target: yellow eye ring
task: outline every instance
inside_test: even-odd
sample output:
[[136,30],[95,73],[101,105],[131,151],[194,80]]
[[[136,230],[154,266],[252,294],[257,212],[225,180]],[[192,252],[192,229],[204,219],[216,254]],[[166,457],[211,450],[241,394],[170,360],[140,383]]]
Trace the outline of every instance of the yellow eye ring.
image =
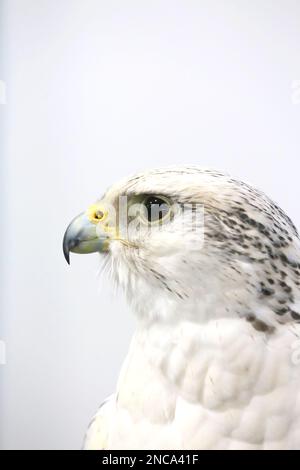
[[96,223],[96,224],[105,220],[108,214],[102,207],[96,204],[94,204],[90,206],[87,211],[87,215],[89,219],[92,223]]

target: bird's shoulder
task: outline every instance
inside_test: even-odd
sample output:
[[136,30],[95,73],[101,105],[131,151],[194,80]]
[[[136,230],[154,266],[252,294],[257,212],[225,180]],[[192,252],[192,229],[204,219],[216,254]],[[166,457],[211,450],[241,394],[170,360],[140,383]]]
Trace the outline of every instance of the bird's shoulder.
[[98,410],[91,421],[88,427],[85,437],[83,446],[84,450],[103,450],[107,448],[109,433],[109,428],[112,421],[112,416],[115,410],[116,398],[115,393],[106,399],[100,406]]

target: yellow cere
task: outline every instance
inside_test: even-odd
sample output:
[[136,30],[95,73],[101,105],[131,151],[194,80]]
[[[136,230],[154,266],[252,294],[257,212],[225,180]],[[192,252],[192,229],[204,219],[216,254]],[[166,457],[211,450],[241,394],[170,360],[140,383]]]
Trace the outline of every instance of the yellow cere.
[[108,212],[104,210],[105,209],[98,204],[93,204],[87,209],[87,213],[86,211],[88,217],[91,222],[96,224],[100,222],[105,220],[107,218]]

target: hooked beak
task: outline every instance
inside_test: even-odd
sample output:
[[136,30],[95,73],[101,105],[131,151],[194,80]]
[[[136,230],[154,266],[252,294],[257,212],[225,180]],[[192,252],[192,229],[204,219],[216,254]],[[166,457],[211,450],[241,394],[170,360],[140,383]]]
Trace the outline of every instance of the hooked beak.
[[70,252],[79,253],[81,254],[97,252],[104,252],[108,250],[110,236],[101,228],[101,224],[95,224],[89,219],[86,213],[82,213],[74,219],[68,226],[63,239],[63,250],[64,256],[68,264],[70,264]]

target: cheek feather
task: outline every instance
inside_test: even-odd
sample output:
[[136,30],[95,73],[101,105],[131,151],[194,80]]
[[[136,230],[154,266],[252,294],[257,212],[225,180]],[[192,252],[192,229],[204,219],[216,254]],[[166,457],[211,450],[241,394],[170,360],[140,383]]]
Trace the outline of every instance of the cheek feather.
[[116,270],[122,270],[122,285],[140,285],[141,292],[131,292],[132,297],[139,298],[142,305],[144,292],[151,285],[153,298],[163,295],[167,299],[193,303],[193,308],[207,311],[211,308],[211,315],[238,315],[245,318],[258,330],[263,330],[265,325],[271,329],[280,323],[300,320],[300,270],[299,239],[295,227],[282,210],[262,193],[222,173],[194,167],[155,170],[132,177],[108,193],[115,198],[120,194],[136,197],[141,194],[165,195],[180,206],[187,204],[202,204],[204,208],[204,236],[201,240],[188,224],[182,224],[177,214],[172,224],[167,224],[160,230],[153,230],[142,237],[133,231],[132,240],[122,241],[111,250]]

